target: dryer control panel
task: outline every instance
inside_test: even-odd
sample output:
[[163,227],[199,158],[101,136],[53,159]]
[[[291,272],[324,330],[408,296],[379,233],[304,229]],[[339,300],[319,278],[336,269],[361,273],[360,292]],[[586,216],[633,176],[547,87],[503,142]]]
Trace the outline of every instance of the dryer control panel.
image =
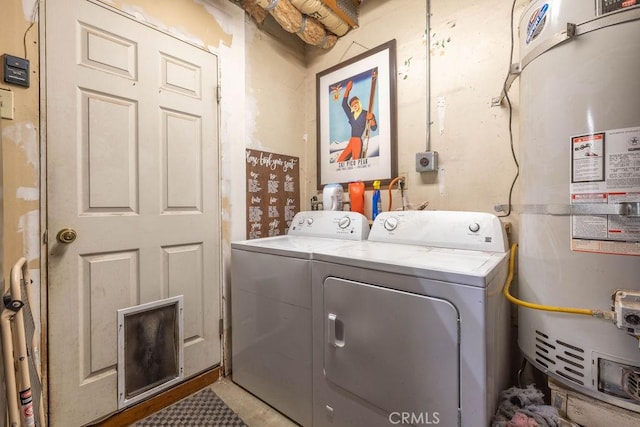
[[508,252],[508,243],[504,228],[498,217],[493,214],[478,212],[440,211],[397,211],[380,213],[374,222],[368,240],[375,241],[457,249],[474,250],[497,252]]

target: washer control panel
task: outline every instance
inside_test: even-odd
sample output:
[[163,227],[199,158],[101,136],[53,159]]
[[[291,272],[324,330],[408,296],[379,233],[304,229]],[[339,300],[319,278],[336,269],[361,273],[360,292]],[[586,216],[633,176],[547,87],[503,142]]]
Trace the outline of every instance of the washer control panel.
[[384,222],[384,226],[386,230],[390,231],[394,231],[397,228],[398,224],[398,218],[393,216],[389,216]]
[[449,211],[397,211],[393,212],[383,212],[376,217],[367,240],[457,249],[480,250],[498,252],[508,252],[508,244],[505,231],[498,217],[490,213]]
[[366,217],[356,212],[344,211],[304,211],[295,215],[287,234],[291,235],[315,237],[322,237],[349,240],[366,240],[369,234],[369,225]]

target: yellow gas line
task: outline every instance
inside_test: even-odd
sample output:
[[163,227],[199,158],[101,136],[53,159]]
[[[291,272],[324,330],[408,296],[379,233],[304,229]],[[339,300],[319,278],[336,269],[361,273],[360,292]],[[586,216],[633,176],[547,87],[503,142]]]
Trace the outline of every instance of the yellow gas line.
[[574,314],[586,315],[593,316],[598,318],[613,319],[613,312],[596,309],[575,308],[552,306],[533,303],[521,300],[510,294],[510,287],[513,280],[515,267],[515,258],[517,251],[517,244],[513,244],[510,251],[509,272],[503,288],[503,295],[512,303],[523,307],[538,310]]

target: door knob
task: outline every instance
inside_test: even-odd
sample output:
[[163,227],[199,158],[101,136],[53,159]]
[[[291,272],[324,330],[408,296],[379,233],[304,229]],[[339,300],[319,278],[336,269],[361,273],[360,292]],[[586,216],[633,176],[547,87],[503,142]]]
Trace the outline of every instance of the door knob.
[[63,229],[62,229],[58,232],[56,237],[59,242],[63,244],[69,244],[75,241],[77,237],[77,231],[71,228],[65,228]]

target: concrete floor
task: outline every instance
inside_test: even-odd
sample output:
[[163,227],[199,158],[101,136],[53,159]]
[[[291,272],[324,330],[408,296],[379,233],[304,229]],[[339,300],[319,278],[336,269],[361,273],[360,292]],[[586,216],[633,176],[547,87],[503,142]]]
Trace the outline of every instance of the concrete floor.
[[228,378],[221,378],[209,387],[250,427],[295,427],[299,425],[283,415],[237,385]]

